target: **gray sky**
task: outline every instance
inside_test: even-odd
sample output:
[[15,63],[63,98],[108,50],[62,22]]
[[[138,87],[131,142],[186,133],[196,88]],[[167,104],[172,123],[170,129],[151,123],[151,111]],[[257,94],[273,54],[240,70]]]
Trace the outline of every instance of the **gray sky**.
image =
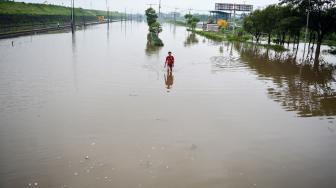
[[[161,0],[162,8],[162,12],[169,12],[174,10],[174,7],[179,8],[179,12],[186,12],[189,8],[197,10],[204,10],[204,12],[207,10],[214,9],[216,2],[223,3],[233,3],[250,4],[254,5],[254,9],[266,6],[267,5],[277,3],[280,1],[278,0],[220,0]],[[136,13],[138,12],[143,13],[145,9],[149,5],[146,5],[150,3],[154,4],[158,4],[159,0],[108,0],[108,5],[109,3],[110,10],[115,10],[122,11],[126,8],[128,12]],[[75,0],[76,7],[91,8],[91,4],[93,9],[106,9],[106,0]],[[62,5],[70,5],[71,0],[47,0],[47,1],[48,3]],[[46,0],[16,0],[17,1],[21,1],[38,3],[42,3],[46,1]],[[157,10],[157,6],[152,6],[155,7]]]

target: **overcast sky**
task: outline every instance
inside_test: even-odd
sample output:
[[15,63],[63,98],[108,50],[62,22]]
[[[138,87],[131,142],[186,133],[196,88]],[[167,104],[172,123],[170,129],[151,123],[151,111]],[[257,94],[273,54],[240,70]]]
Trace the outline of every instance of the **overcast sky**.
[[[254,5],[254,9],[266,6],[266,5],[278,3],[279,0],[222,0],[161,0],[162,8],[162,12],[168,12],[173,11],[175,7],[180,9],[178,11],[182,12],[186,12],[188,8],[205,11],[215,8],[215,2],[224,3],[233,3],[250,4]],[[154,4],[159,4],[159,0],[107,0],[110,8],[110,10],[115,10],[122,11],[126,8],[127,12],[138,13],[136,12],[143,13],[146,7],[148,7],[150,3]],[[75,6],[85,8],[102,9],[100,10],[106,9],[106,0],[75,0]],[[69,7],[71,0],[14,0],[17,1],[21,1],[38,3],[42,3],[46,1],[52,4],[65,5]],[[157,8],[157,6],[155,5],[153,7]]]

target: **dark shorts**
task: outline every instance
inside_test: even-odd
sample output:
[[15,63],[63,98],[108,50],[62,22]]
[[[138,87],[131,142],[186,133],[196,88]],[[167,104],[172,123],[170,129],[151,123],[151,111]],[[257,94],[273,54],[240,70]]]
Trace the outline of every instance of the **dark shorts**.
[[168,64],[168,67],[172,69],[173,65],[174,64]]

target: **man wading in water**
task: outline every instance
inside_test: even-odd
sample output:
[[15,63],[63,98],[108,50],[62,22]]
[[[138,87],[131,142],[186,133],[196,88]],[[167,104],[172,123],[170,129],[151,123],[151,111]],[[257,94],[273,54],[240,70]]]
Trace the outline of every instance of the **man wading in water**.
[[172,73],[172,70],[174,66],[174,58],[171,54],[173,53],[169,52],[168,51],[168,56],[166,57],[165,66],[164,66],[165,68],[168,64],[167,71],[168,72]]

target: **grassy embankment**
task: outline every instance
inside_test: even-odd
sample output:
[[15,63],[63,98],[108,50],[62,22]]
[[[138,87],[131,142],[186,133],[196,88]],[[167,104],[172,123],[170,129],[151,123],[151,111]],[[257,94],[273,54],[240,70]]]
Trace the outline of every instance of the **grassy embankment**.
[[[71,19],[71,8],[67,7],[54,5],[38,4],[18,2],[0,2],[0,32],[9,32],[15,30],[27,29],[38,26],[43,26],[54,25],[58,23],[61,25],[69,24]],[[107,12],[98,10],[91,10],[79,8],[75,8],[75,19],[76,23],[84,23],[98,21],[98,16],[107,16]],[[120,19],[121,14],[117,12],[110,12],[110,17]]]
[[326,40],[322,42],[322,44],[330,46],[332,46],[336,47],[336,38],[334,35],[334,38],[330,39],[326,39]]
[[[249,38],[251,38],[252,37],[245,35],[241,36],[235,35],[237,34],[227,33],[224,34],[220,32],[196,31],[192,31],[197,34],[216,41],[230,41],[247,42]],[[252,43],[254,44],[269,49],[279,52],[284,51],[288,50],[281,45],[273,45],[263,44],[257,43],[259,44]],[[253,42],[249,42],[247,43],[251,43]]]

